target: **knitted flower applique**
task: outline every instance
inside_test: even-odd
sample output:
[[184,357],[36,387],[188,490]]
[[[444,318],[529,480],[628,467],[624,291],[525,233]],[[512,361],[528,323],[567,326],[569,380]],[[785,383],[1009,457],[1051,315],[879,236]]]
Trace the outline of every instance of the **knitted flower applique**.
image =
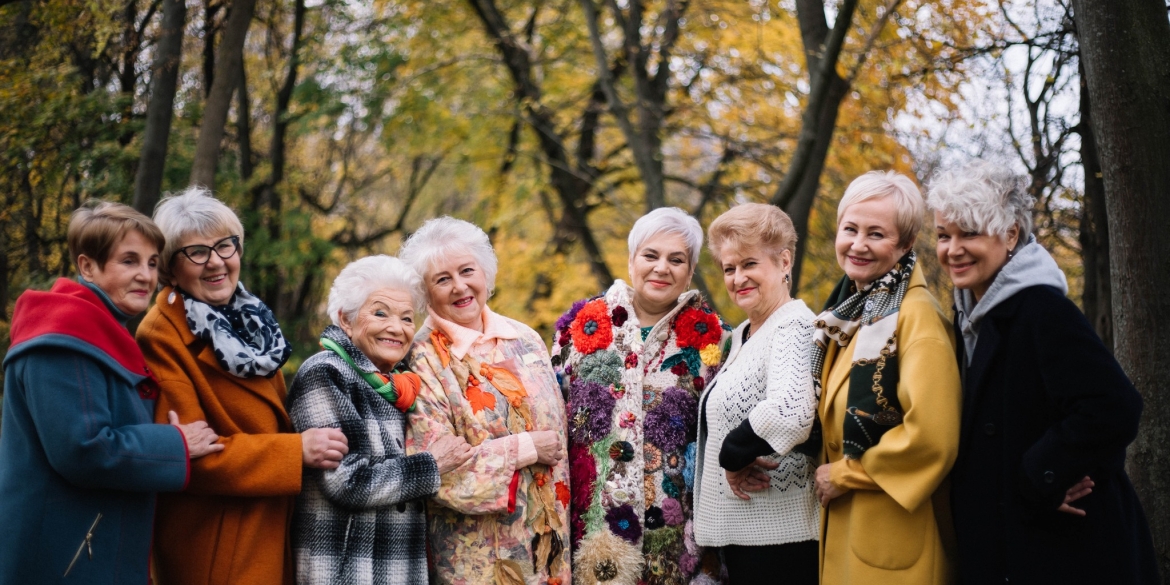
[[581,309],[588,301],[588,299],[582,299],[573,303],[570,309],[560,317],[558,319],[555,324],[555,329],[559,331],[566,329],[576,316]]
[[631,543],[635,543],[642,537],[642,528],[640,520],[632,507],[628,504],[624,504],[620,506],[610,509],[606,512],[605,519],[610,529],[614,534]]
[[569,433],[574,442],[586,445],[600,440],[610,433],[612,421],[612,414],[616,400],[610,392],[608,385],[577,379],[572,382],[569,393],[570,399],[566,407],[569,420]]
[[588,302],[577,313],[570,327],[571,338],[576,349],[584,355],[606,348],[613,340],[612,324],[606,304],[604,299],[599,298]]
[[670,388],[665,391],[660,405],[645,416],[644,425],[646,438],[665,452],[675,451],[688,443],[695,430],[697,415],[697,402],[691,394],[678,388]]
[[680,347],[701,350],[712,344],[718,344],[722,335],[721,327],[718,317],[714,314],[692,307],[688,307],[679,314],[675,321],[675,328],[677,335],[677,342]]

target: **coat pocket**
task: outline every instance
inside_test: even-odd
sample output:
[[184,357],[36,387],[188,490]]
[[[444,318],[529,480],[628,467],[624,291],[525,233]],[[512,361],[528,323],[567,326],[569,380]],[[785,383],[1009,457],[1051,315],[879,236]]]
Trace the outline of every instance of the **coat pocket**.
[[928,531],[933,532],[930,520],[932,516],[932,507],[927,503],[918,507],[914,512],[908,512],[882,491],[857,490],[852,492],[852,502],[849,521],[849,539],[852,552],[863,563],[876,568],[888,570],[902,570],[914,566],[922,555]]

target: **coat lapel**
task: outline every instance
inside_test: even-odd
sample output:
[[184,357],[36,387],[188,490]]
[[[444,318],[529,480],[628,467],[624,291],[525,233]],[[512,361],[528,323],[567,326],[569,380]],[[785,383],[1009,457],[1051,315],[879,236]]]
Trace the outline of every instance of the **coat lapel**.
[[[971,419],[976,411],[975,406],[983,389],[984,378],[1003,340],[997,318],[1007,306],[996,307],[985,316],[982,323],[971,363],[965,368],[963,378],[963,424],[964,434],[972,428]],[[956,328],[957,343],[962,344],[962,332]],[[961,353],[957,359],[965,360],[965,353]],[[961,344],[959,352],[966,352]]]

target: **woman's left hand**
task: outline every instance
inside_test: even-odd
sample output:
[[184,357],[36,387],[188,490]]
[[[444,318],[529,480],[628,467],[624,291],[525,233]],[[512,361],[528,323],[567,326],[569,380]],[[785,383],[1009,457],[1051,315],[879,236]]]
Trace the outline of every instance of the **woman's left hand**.
[[746,492],[756,492],[761,491],[769,487],[771,479],[765,470],[773,470],[779,467],[779,463],[760,457],[755,460],[752,464],[738,471],[725,471],[729,486],[734,495],[744,500],[751,500],[750,495]]
[[834,485],[831,481],[831,464],[823,464],[817,468],[815,479],[815,493],[817,498],[822,506],[827,508],[830,501],[835,498],[845,494],[847,490],[844,490]]

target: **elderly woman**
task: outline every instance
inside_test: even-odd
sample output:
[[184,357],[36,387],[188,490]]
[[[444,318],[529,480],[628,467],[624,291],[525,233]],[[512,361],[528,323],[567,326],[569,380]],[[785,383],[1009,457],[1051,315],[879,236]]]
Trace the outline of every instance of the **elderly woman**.
[[629,284],[618,279],[603,295],[579,301],[557,321],[553,359],[569,397],[572,530],[575,583],[652,584],[688,584],[703,572],[716,579],[721,571],[717,555],[704,561],[693,537],[693,500],[698,397],[721,363],[723,341],[728,334],[717,315],[690,286],[704,236],[697,221],[678,208],[659,208],[637,220],[629,235]]
[[4,360],[3,433],[0,437],[0,517],[5,520],[0,536],[0,583],[54,583],[66,578],[69,583],[147,583],[156,491],[179,491],[187,485],[189,461],[222,449],[214,432],[202,421],[180,426],[173,412],[164,415],[172,424],[152,423],[158,386],[125,323],[146,309],[155,286],[163,235],[149,218],[123,204],[92,202],[73,212],[67,232],[69,253],[79,273],[78,281],[59,279],[49,292],[27,291],[17,300],[10,333],[12,343]]
[[749,316],[733,333],[731,350],[718,376],[710,383],[701,400],[697,462],[695,538],[700,546],[719,547],[732,584],[777,583],[777,574],[783,574],[783,583],[817,585],[817,539],[819,527],[818,505],[813,490],[814,465],[809,455],[794,450],[808,440],[816,417],[817,402],[810,369],[814,315],[803,302],[789,296],[796,235],[791,219],[776,206],[753,203],[736,206],[717,218],[708,229],[708,245],[722,269],[726,288],[733,301]]
[[977,160],[963,168],[941,174],[932,182],[927,203],[935,213],[938,260],[954,283],[955,323],[964,399],[959,457],[952,475],[955,525],[962,583],[1159,583],[1156,558],[1140,503],[1123,468],[1126,447],[1136,436],[1142,404],[1138,393],[1074,304],[1066,298],[1066,280],[1053,259],[1032,237],[1031,202],[1020,179],[988,163]]
[[403,447],[407,412],[413,410],[420,383],[418,376],[400,368],[415,336],[414,314],[424,309],[422,282],[416,272],[397,258],[382,255],[363,258],[346,266],[335,279],[330,292],[327,311],[333,323],[320,335],[323,350],[303,363],[288,394],[289,414],[296,429],[341,428],[351,447],[336,470],[306,469],[292,529],[298,584],[427,584],[425,500],[437,492],[441,475],[463,464],[471,455],[464,439],[448,434],[424,451],[407,457]]
[[435,583],[518,585],[544,583],[569,585],[569,554],[567,549],[568,465],[563,459],[565,448],[565,410],[545,344],[534,330],[516,321],[493,313],[486,305],[495,283],[497,259],[486,234],[473,224],[445,216],[426,222],[404,245],[399,255],[423,277],[429,313],[414,344],[409,366],[423,381],[414,411],[409,416],[407,452],[413,455],[432,448],[445,437],[462,437],[470,446],[471,458],[443,476],[429,511],[429,532]]
[[835,252],[845,275],[831,293],[826,310],[816,317],[812,363],[814,380],[820,387],[819,415],[823,431],[823,464],[816,470],[816,494],[825,508],[821,533],[821,578],[823,584],[946,584],[952,580],[949,512],[944,481],[956,457],[961,396],[950,326],[927,289],[912,246],[923,223],[924,205],[918,189],[909,179],[894,172],[865,173],[850,184],[839,205]]
[[285,584],[294,580],[287,532],[297,494],[301,491],[302,467],[336,468],[346,451],[345,436],[337,429],[311,429],[295,434],[285,408],[285,384],[280,367],[292,353],[269,309],[239,282],[244,230],[234,212],[200,188],[191,188],[179,195],[165,198],[156,209],[155,219],[167,240],[159,267],[165,284],[137,331],[137,339],[150,367],[160,377],[159,415],[173,409],[182,421],[206,419],[221,435],[222,451],[193,463],[187,492],[160,497],[155,534],[155,550],[160,581],[168,584]]

